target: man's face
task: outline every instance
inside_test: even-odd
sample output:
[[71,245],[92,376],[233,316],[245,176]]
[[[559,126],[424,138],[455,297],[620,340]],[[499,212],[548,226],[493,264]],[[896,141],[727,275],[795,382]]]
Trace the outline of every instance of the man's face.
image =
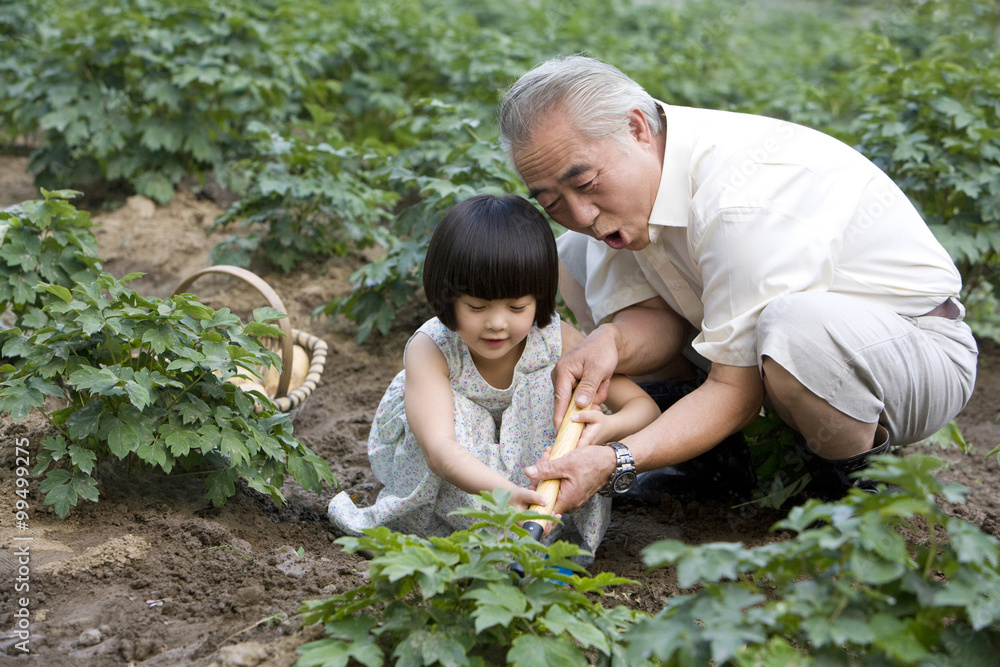
[[558,110],[551,113],[534,132],[531,142],[513,155],[515,166],[534,198],[556,222],[568,229],[586,234],[605,243],[613,249],[641,250],[649,244],[648,222],[659,184],[662,167],[662,138],[652,135],[641,112],[635,111],[630,119],[630,131],[624,147],[615,136],[595,140],[584,137]]

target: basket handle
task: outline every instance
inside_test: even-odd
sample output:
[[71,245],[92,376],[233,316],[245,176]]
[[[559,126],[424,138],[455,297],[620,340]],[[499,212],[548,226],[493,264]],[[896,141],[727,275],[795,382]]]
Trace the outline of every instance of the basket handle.
[[[174,291],[173,295],[184,293],[191,284],[202,275],[214,273],[231,275],[243,280],[256,289],[267,301],[270,306],[283,313],[287,312],[278,294],[261,278],[256,274],[246,269],[230,265],[217,265],[204,268],[195,272],[182,281]],[[276,397],[286,396],[290,382],[292,367],[294,360],[293,349],[294,341],[288,316],[278,319],[278,324],[284,334],[280,342],[281,348],[282,368],[276,393]]]

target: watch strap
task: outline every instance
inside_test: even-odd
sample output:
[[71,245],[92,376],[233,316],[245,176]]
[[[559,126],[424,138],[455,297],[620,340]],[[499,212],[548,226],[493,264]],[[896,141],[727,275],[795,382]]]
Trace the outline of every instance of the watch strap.
[[618,442],[602,443],[615,451],[616,459],[616,466],[608,483],[605,487],[600,490],[601,495],[609,496],[615,493],[615,486],[618,479],[624,475],[628,474],[635,475],[635,470],[634,459],[628,447],[622,443]]

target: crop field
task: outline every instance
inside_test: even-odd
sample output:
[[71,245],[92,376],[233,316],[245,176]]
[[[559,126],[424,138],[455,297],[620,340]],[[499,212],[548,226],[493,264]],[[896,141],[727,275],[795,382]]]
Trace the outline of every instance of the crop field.
[[[0,664],[77,665],[686,665],[996,665],[1000,649],[1000,154],[1000,9],[974,1],[708,2],[373,0],[336,1],[144,0],[0,2],[0,509]],[[383,391],[402,366],[403,345],[430,313],[417,286],[428,237],[444,209],[477,192],[527,194],[497,146],[495,112],[499,93],[538,61],[566,53],[585,53],[617,65],[665,102],[765,114],[815,127],[858,147],[902,186],[962,271],[967,317],[980,343],[979,375],[973,400],[949,428],[876,469],[891,490],[827,505],[781,502],[789,471],[768,468],[754,502],[739,506],[685,490],[647,504],[616,498],[609,530],[592,566],[573,579],[545,569],[568,554],[551,546],[548,564],[522,542],[467,533],[433,543],[386,532],[346,542],[326,519],[327,502],[341,489],[367,505],[379,491],[366,454],[368,431]],[[213,263],[247,267],[275,289],[294,328],[321,338],[330,348],[316,389],[293,411],[257,410],[226,377],[276,360],[260,337],[275,333],[277,311],[253,287],[225,275],[204,276],[181,298],[173,292],[184,279]],[[788,435],[765,417],[746,433],[762,459]],[[529,576],[518,586],[491,564],[498,554],[521,556]],[[486,521],[508,527],[513,518],[502,504]]]

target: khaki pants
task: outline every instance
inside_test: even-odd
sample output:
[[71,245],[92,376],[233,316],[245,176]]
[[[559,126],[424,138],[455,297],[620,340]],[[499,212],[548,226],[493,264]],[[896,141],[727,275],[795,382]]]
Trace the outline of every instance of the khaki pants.
[[855,419],[868,423],[881,422],[889,431],[893,445],[911,444],[931,435],[953,419],[969,402],[975,383],[978,347],[969,327],[963,321],[965,310],[955,299],[957,318],[929,316],[913,318],[899,315],[885,307],[846,295],[824,292],[804,292],[781,297],[767,306],[759,319],[757,329],[757,355],[770,357],[831,406]]

